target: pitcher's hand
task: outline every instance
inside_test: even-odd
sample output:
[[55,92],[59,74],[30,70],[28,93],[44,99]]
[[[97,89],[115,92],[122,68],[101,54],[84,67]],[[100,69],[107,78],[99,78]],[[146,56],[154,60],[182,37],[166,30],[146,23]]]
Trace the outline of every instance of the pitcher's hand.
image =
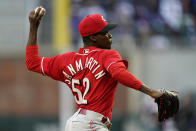
[[38,28],[41,20],[44,15],[45,15],[46,11],[43,7],[37,7],[36,9],[30,12],[29,17],[30,26],[36,28]]

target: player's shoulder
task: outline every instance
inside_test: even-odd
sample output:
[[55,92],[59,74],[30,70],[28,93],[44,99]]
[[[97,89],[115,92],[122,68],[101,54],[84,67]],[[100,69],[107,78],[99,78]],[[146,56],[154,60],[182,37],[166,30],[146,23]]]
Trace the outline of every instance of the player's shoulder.
[[56,56],[56,58],[61,59],[65,59],[69,58],[74,55],[74,52],[65,52],[67,53],[63,53]]
[[73,55],[77,52],[67,52],[62,54],[60,55],[62,56],[66,56],[64,57],[68,56],[68,57]]

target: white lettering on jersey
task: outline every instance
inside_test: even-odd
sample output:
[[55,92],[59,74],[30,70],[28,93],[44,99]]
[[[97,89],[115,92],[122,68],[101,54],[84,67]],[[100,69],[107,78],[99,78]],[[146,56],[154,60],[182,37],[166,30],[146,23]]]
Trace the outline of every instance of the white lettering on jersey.
[[100,72],[95,75],[96,80],[97,80],[106,74],[105,73],[102,69]]
[[94,59],[92,56],[87,63],[86,65],[87,66],[85,67],[90,69],[91,67],[91,65]]
[[85,69],[89,69],[90,70],[92,74],[96,74],[94,76],[96,79],[97,80],[104,76],[106,73],[105,74],[104,70],[102,70],[98,72],[98,69],[102,66],[92,57],[90,57],[90,60],[87,56],[85,62],[85,63],[86,64],[82,65],[82,59],[77,60],[75,61],[75,65],[76,69],[75,70],[72,64],[69,64],[67,67],[70,73],[71,73],[70,76],[68,72],[67,74],[65,71],[62,72],[67,79],[64,81],[69,84],[72,82],[70,80],[72,79],[73,75],[77,74],[76,73]]
[[91,71],[94,66],[95,65],[97,65],[99,63],[95,60],[93,60],[93,62],[92,66],[89,68]]
[[71,84],[71,80],[67,79],[66,78],[65,83],[70,84]]
[[91,72],[94,73],[100,68],[100,65],[99,65]]
[[82,62],[80,58],[79,63],[76,61],[75,60],[77,71],[77,72],[81,70],[83,70]]
[[88,57],[86,57],[85,68],[88,68]]
[[64,71],[63,70],[63,74],[69,79],[73,78],[69,75]]
[[73,67],[71,63],[69,66],[67,66],[73,77],[74,74],[76,74],[76,72]]

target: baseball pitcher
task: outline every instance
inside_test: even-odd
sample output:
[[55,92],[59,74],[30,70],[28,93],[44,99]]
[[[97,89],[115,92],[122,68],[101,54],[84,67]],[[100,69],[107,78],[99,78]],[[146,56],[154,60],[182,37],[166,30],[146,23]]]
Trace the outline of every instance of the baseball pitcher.
[[[118,81],[128,87],[138,90],[152,97],[158,105],[159,121],[162,121],[174,115],[178,111],[178,101],[176,93],[167,91],[163,92],[157,91],[149,88],[127,71],[128,64],[127,60],[123,60],[117,51],[111,49],[112,39],[112,35],[108,32],[118,25],[109,23],[99,14],[93,14],[85,17],[79,24],[79,31],[84,43],[84,47],[80,48],[78,52],[69,52],[53,57],[40,57],[38,53],[37,37],[37,33],[40,22],[46,11],[43,7],[39,7],[29,13],[30,30],[28,42],[26,48],[26,58],[25,58],[27,69],[48,76],[56,80],[66,83],[73,93],[78,110],[67,122],[65,131],[109,131],[111,128],[112,110],[115,92]],[[175,108],[166,108],[173,105],[177,105]]]

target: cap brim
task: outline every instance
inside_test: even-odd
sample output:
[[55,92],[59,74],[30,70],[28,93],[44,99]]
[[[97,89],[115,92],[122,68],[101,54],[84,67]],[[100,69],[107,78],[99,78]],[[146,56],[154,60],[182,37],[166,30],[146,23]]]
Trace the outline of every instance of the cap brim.
[[106,27],[99,32],[100,33],[109,31],[115,28],[116,26],[117,28],[117,24],[108,24]]

